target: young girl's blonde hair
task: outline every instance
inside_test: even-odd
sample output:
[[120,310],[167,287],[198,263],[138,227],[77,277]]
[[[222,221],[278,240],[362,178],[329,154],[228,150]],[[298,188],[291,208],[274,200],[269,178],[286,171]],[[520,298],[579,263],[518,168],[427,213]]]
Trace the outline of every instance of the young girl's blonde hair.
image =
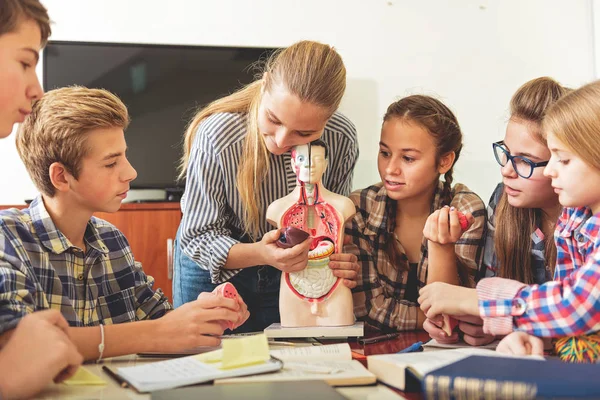
[[330,116],[338,108],[346,88],[346,71],[341,57],[331,46],[311,41],[301,41],[275,53],[266,61],[262,78],[234,93],[211,103],[197,113],[190,123],[186,131],[184,141],[184,152],[180,164],[180,178],[185,177],[192,146],[200,124],[208,117],[217,113],[247,113],[247,133],[237,175],[237,185],[244,208],[244,214],[242,220],[245,232],[256,239],[258,235],[258,229],[263,211],[259,206],[260,201],[257,197],[269,168],[269,154],[258,126],[258,111],[263,91],[270,91],[275,85],[280,85],[304,102],[321,106],[327,110]]
[[552,134],[571,151],[589,165],[600,171],[600,81],[595,81],[569,93],[550,108],[543,122],[544,132]]
[[[507,195],[504,191],[497,205],[495,217],[496,229],[494,237],[495,250],[499,265],[498,276],[530,284],[535,283],[534,273],[531,260],[531,236],[538,226],[542,226],[543,212],[538,208],[515,208],[508,203]],[[546,142],[543,132],[542,121],[550,107],[569,91],[550,77],[541,77],[527,82],[518,89],[510,101],[510,119],[529,123],[530,131],[535,139],[545,146]],[[545,259],[548,266],[553,270],[556,259],[556,249],[552,235],[544,239],[545,251]]]

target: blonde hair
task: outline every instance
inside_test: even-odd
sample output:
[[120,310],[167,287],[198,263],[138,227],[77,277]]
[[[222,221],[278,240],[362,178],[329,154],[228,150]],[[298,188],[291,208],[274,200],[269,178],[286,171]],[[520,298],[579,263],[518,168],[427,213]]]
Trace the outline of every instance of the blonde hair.
[[269,154],[258,126],[258,112],[263,91],[269,91],[276,85],[281,85],[302,101],[324,107],[331,115],[338,108],[346,87],[346,71],[341,57],[331,46],[311,41],[301,41],[275,53],[268,59],[265,65],[262,78],[234,93],[211,103],[197,113],[188,126],[184,137],[184,152],[180,164],[180,178],[185,178],[192,146],[201,123],[208,117],[217,113],[247,113],[247,131],[237,176],[237,186],[244,206],[243,225],[245,232],[254,238],[258,238],[258,227],[264,211],[260,209],[257,194],[261,192],[261,186],[269,170]]
[[126,129],[129,123],[128,109],[117,96],[105,90],[73,86],[49,91],[39,100],[33,104],[32,112],[19,127],[16,137],[17,150],[36,187],[44,194],[50,197],[55,195],[55,188],[50,180],[49,171],[51,164],[58,162],[64,165],[68,172],[77,179],[81,170],[82,161],[88,150],[86,146],[87,134],[90,130],[116,127]]
[[47,10],[38,0],[2,0],[0,3],[0,36],[4,34],[14,32],[20,23],[27,20],[32,20],[39,26],[41,33],[41,39],[42,45],[45,45],[51,33],[50,22]]
[[571,151],[594,169],[600,171],[600,148],[598,144],[600,137],[600,81],[594,81],[570,93],[552,106],[543,122],[544,131],[552,134]]
[[[531,260],[531,236],[538,226],[542,226],[543,218],[543,211],[538,208],[515,208],[508,203],[507,195],[504,191],[496,207],[496,229],[494,238],[495,250],[499,265],[499,276],[529,284],[536,283]],[[510,101],[510,111],[511,119],[516,119],[529,123],[530,131],[536,140],[545,146],[546,142],[542,127],[542,122],[551,106],[570,90],[548,77],[541,77],[527,82],[518,89]],[[556,248],[552,236],[548,235],[544,240],[546,262],[553,272],[556,260]]]

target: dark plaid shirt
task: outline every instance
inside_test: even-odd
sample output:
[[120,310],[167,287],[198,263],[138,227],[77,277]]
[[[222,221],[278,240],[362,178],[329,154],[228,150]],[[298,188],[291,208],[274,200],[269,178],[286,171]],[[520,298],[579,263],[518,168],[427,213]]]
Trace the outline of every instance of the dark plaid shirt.
[[110,324],[157,318],[165,314],[172,307],[160,289],[153,290],[153,278],[145,275],[139,263],[135,262],[128,241],[119,230],[107,222],[94,217],[88,222],[84,237],[86,252],[72,244],[57,228],[45,208],[42,198],[38,196],[29,208],[22,210],[13,209],[0,211],[0,333],[13,329],[24,315],[43,309],[59,309],[71,326],[94,326],[100,324]]
[[[412,330],[417,328],[418,305],[411,294],[415,288],[408,288],[410,268],[399,269],[397,265],[393,265],[387,253],[387,241],[395,238],[388,216],[389,212],[395,212],[395,202],[388,197],[385,187],[380,183],[362,190],[356,191],[350,196],[356,206],[357,213],[346,226],[345,233],[352,238],[352,244],[345,246],[344,251],[357,255],[360,268],[357,288],[353,289],[354,309],[356,317],[381,330]],[[481,199],[464,185],[458,184],[453,187],[453,197],[450,205],[463,213],[471,213],[476,221],[461,237],[455,246],[459,271],[464,271],[460,278],[461,284],[472,287],[475,283],[475,278],[482,262],[486,217],[485,206]],[[428,263],[427,240],[423,238],[421,246],[421,255],[416,272],[416,290],[426,285]],[[441,207],[441,196],[442,182],[440,182],[431,205],[431,213]],[[400,262],[407,264],[408,260],[400,243],[395,241],[402,255]],[[422,231],[414,232],[422,237]]]

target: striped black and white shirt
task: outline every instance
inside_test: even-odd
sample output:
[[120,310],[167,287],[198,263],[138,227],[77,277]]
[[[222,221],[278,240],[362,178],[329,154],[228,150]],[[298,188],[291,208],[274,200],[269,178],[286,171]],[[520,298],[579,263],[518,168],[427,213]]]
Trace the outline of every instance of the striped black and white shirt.
[[[234,244],[251,242],[244,233],[242,221],[243,207],[236,183],[237,173],[245,139],[247,114],[229,113],[219,113],[206,118],[200,125],[192,147],[187,173],[186,189],[181,202],[183,217],[180,229],[180,249],[203,268],[210,271],[213,284],[229,280],[241,270],[223,269],[230,249]],[[326,124],[322,138],[329,146],[329,163],[323,178],[323,185],[333,192],[347,196],[351,193],[353,170],[359,154],[356,128],[348,118],[336,111]],[[265,216],[268,205],[274,201],[289,194],[296,187],[296,176],[290,165],[290,153],[280,155],[270,154],[270,167],[260,193],[255,194],[261,199],[259,205],[261,215]],[[274,228],[264,219],[259,228],[260,237]]]

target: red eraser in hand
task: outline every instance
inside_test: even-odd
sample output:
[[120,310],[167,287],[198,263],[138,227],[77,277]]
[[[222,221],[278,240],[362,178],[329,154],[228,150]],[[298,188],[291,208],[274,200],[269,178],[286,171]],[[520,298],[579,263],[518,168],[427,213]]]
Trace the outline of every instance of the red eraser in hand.
[[461,228],[462,231],[466,231],[468,229],[469,223],[467,218],[464,214],[459,211],[457,211],[457,213],[459,221]]
[[[229,282],[226,282],[216,287],[212,292],[218,295],[225,297],[225,298],[236,299],[238,298],[238,293],[234,285]],[[221,321],[222,327],[224,330],[227,329],[234,330],[235,326],[234,322],[230,321]]]
[[447,315],[443,314],[443,323],[442,330],[449,336],[451,336],[453,331],[458,325],[458,320],[455,319]]
[[231,299],[236,299],[238,295],[238,293],[234,285],[229,282],[227,282],[215,288],[215,293]]

